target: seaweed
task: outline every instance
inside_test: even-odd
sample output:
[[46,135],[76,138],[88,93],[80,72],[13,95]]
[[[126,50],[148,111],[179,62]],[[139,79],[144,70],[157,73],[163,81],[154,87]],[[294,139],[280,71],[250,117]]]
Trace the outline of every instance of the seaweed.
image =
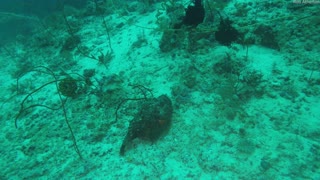
[[[18,92],[19,90],[19,80],[23,77],[29,73],[34,72],[44,73],[51,76],[54,80],[49,81],[34,89],[26,95],[20,103],[20,108],[14,120],[15,127],[18,128],[18,119],[23,115],[29,110],[34,108],[39,107],[45,108],[51,110],[62,110],[65,122],[66,123],[70,133],[73,143],[73,145],[79,157],[82,159],[82,156],[77,144],[77,140],[76,139],[68,118],[66,109],[65,105],[69,96],[74,97],[75,93],[73,90],[74,90],[76,84],[73,84],[77,81],[83,81],[82,79],[78,80],[73,79],[70,77],[63,79],[58,79],[57,75],[50,69],[44,66],[39,66],[32,69],[27,72],[20,75],[17,79],[16,85],[17,89]],[[43,104],[36,104],[38,103],[32,104],[27,106],[26,103],[33,95],[40,91],[44,88],[52,84],[54,84],[56,88],[56,91],[59,97],[60,104],[61,105],[57,107],[53,107]],[[63,98],[63,96],[65,96],[68,98]]]

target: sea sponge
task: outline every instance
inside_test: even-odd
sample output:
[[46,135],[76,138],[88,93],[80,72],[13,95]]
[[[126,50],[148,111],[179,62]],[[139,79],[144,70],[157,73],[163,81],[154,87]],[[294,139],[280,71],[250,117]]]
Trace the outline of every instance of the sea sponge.
[[58,87],[59,90],[62,95],[69,97],[73,97],[73,98],[77,96],[78,87],[77,80],[74,79],[70,77],[68,77],[64,79],[59,82]]

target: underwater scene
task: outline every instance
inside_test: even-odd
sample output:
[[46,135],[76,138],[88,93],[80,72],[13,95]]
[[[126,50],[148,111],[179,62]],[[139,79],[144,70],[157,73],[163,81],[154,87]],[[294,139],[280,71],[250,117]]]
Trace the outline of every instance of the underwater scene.
[[320,180],[320,0],[22,0],[0,0],[0,49],[1,79],[0,160],[0,180],[39,179],[142,179],[181,180],[187,179],[211,180]]

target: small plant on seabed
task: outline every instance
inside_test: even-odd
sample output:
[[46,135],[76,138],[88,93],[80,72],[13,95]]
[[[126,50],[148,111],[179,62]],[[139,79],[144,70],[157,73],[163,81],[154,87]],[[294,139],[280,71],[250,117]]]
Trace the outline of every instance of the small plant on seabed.
[[[69,75],[65,78],[59,79],[57,75],[50,69],[46,67],[42,66],[38,66],[20,75],[17,79],[17,89],[19,92],[19,81],[28,74],[34,72],[48,75],[53,78],[52,80],[47,82],[36,88],[35,88],[24,97],[20,104],[20,109],[17,114],[14,120],[15,122],[15,127],[18,128],[18,119],[22,116],[29,112],[32,108],[40,107],[52,110],[62,110],[65,122],[68,128],[77,154],[82,158],[82,156],[78,147],[77,142],[67,116],[67,112],[65,106],[68,97],[75,98],[81,91],[81,84],[85,84],[85,81],[82,76],[78,75],[80,78],[77,79],[73,78]],[[28,102],[33,102],[32,97],[33,98],[35,94],[42,90],[46,87],[53,84],[56,88],[56,91],[58,95],[60,103],[60,106],[56,107],[52,107],[48,105],[39,103],[35,103],[28,106]],[[66,98],[62,97],[65,96]]]
[[[100,51],[99,50],[99,55],[95,55],[91,52],[87,52],[85,48],[80,45],[81,40],[79,36],[77,36],[73,29],[73,28],[69,22],[68,18],[64,11],[63,7],[62,15],[65,23],[67,27],[68,32],[70,36],[66,41],[63,50],[71,50],[75,48],[77,49],[80,54],[88,58],[98,61],[98,63],[103,65],[107,68],[108,63],[112,60],[114,56],[114,52],[112,46],[110,33],[111,29],[104,17],[102,17],[102,24],[106,31],[108,46],[108,50],[104,53]],[[95,0],[94,2],[96,6],[98,15],[100,1]]]

